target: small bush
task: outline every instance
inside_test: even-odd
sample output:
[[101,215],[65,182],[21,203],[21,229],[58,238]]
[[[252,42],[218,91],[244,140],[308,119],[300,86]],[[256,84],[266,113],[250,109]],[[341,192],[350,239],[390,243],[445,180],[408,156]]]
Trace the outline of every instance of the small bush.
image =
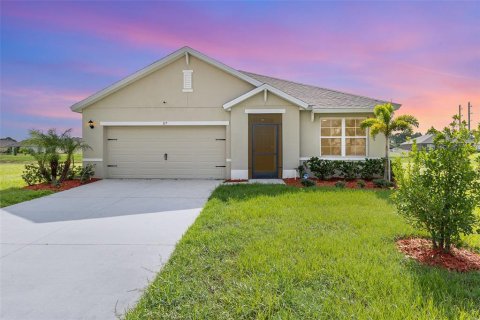
[[82,168],[79,172],[79,177],[81,182],[83,183],[89,180],[93,177],[94,173],[94,166],[91,164],[87,164],[86,166],[82,167]]
[[45,181],[40,171],[39,165],[35,164],[26,164],[23,172],[21,177],[29,186],[40,183],[45,182]]
[[335,183],[335,187],[338,188],[345,188],[346,186],[346,182],[344,181],[338,181]]
[[310,187],[315,186],[315,182],[311,180],[307,179],[303,179],[302,178],[301,183],[304,187]]
[[379,188],[386,188],[393,187],[394,185],[393,183],[387,180],[383,179],[374,179],[372,181],[375,186]]
[[366,187],[366,183],[365,181],[360,179],[360,180],[357,181],[357,186],[362,189]]
[[335,161],[339,163],[338,165],[341,177],[347,180],[352,180],[356,178],[360,171],[359,165],[359,161]]
[[384,166],[385,160],[383,159],[366,159],[363,162],[361,166],[360,175],[362,179],[365,179],[370,180],[376,177],[380,177],[383,176],[384,170]]
[[318,178],[322,180],[324,180],[330,177],[334,174],[334,165],[333,161],[320,159],[317,157],[313,157],[307,161],[308,165],[308,166],[312,173]]

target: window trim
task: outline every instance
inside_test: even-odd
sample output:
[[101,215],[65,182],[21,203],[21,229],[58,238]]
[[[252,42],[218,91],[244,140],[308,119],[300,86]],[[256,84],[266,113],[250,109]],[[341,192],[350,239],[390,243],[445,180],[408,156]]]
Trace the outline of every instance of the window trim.
[[[329,116],[327,117],[319,117],[320,124],[319,125],[320,129],[319,142],[320,146],[319,147],[319,151],[320,157],[328,159],[343,159],[347,158],[352,159],[362,159],[368,157],[369,151],[369,132],[368,127],[365,131],[365,136],[348,136],[348,138],[365,138],[366,140],[365,151],[365,155],[359,156],[351,155],[347,156],[346,153],[346,119],[356,119],[354,120],[363,119],[369,118],[365,116],[361,117]],[[322,138],[336,138],[333,136],[322,136],[322,119],[341,119],[341,156],[331,155],[322,155]]]

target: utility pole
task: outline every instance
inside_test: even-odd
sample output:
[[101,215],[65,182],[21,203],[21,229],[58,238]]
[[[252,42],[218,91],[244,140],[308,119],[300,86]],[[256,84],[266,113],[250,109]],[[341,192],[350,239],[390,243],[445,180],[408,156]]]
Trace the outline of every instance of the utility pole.
[[467,115],[468,119],[468,129],[470,132],[471,128],[471,104],[472,103],[468,102],[468,111]]
[[459,121],[460,127],[461,125],[462,112],[462,108],[460,104],[458,108]]

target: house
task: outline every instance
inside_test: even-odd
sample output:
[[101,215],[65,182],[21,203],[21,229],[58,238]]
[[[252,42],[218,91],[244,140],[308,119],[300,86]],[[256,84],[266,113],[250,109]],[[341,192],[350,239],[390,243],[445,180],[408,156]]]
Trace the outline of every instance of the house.
[[21,144],[14,139],[10,137],[6,137],[8,138],[1,138],[0,141],[0,153],[9,153],[16,154],[19,150],[21,146]]
[[415,140],[418,148],[419,149],[430,149],[434,147],[434,135],[432,134],[427,134],[422,136],[421,136],[407,141],[401,144],[400,143],[400,148],[404,150],[411,151],[413,144]]
[[[83,140],[93,148],[84,152],[84,163],[94,164],[97,177],[107,178],[200,178],[223,179],[276,178],[294,178],[300,162],[314,156],[331,159],[359,159],[384,157],[385,136],[370,137],[359,126],[362,120],[372,115],[373,107],[385,101],[237,70],[211,58],[189,47],[184,47],[139,71],[87,98],[71,106],[72,111],[82,113]],[[394,104],[397,109],[401,106]]]

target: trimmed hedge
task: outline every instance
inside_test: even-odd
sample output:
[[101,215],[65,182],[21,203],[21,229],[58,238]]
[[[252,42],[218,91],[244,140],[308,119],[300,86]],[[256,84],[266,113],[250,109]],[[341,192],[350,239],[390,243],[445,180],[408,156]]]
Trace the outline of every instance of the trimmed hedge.
[[356,178],[360,178],[370,180],[374,178],[383,176],[384,168],[384,159],[348,160],[334,160],[320,159],[317,157],[313,157],[305,162],[305,164],[314,176],[319,179],[324,180],[334,177],[339,177],[348,180],[352,180]]

